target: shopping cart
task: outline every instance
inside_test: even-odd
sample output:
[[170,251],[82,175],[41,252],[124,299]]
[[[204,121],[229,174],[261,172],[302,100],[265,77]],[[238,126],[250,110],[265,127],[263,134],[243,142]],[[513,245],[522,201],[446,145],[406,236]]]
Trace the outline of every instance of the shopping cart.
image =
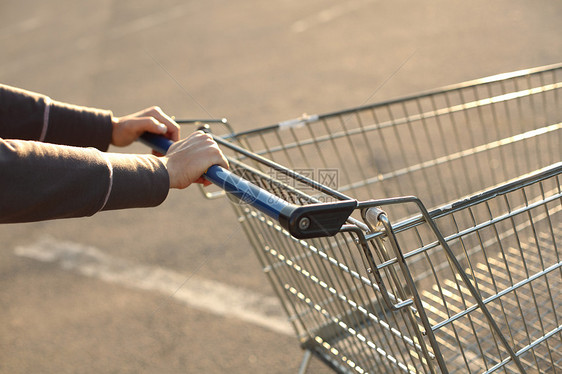
[[484,78],[409,97],[323,115],[310,115],[258,129],[215,137],[229,157],[232,175],[217,167],[210,168],[208,178],[238,198],[230,201],[291,323],[305,354],[301,369],[304,373],[310,356],[315,355],[339,373],[493,373],[562,373],[562,229],[561,222],[562,200],[562,63]]

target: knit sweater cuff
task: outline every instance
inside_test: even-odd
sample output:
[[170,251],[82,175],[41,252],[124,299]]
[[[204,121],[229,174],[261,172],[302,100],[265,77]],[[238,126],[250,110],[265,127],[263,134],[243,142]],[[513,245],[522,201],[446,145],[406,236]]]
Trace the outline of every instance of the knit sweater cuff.
[[164,165],[157,157],[150,155],[128,155],[108,153],[104,155],[112,170],[112,174],[111,189],[106,203],[103,210],[109,210],[142,207],[151,207],[159,205],[166,199],[169,189],[169,175]]

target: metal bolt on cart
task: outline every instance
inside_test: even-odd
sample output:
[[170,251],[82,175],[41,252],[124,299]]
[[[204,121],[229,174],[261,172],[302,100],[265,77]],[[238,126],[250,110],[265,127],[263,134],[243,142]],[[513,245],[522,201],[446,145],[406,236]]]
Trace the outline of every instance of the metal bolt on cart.
[[315,355],[339,373],[562,373],[562,161],[562,63],[484,78],[409,97],[322,115],[306,116],[267,127],[214,137],[229,156],[231,172],[213,166],[206,177],[235,197],[231,203],[279,299],[306,355],[300,370],[304,373],[309,357]]

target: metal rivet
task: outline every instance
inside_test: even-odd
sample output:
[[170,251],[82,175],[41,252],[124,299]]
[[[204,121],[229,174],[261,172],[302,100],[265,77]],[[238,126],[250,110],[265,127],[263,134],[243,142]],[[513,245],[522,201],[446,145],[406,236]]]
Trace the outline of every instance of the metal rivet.
[[302,217],[304,218],[301,218],[298,224],[299,229],[301,230],[305,230],[309,228],[310,226],[310,219],[306,217]]

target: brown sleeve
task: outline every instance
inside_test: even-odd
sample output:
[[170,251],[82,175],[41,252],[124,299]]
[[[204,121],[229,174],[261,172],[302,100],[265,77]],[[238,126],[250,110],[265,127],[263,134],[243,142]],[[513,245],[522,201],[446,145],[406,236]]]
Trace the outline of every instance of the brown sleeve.
[[108,111],[85,107],[71,105],[52,100],[46,96],[32,92],[0,84],[0,137],[7,139],[37,140],[50,143],[86,147],[94,147],[101,150],[106,151],[111,141],[112,125],[111,121],[112,113]]
[[51,219],[90,216],[101,210],[156,206],[166,199],[169,187],[169,179],[166,169],[156,156],[148,155],[126,155],[105,153],[93,148],[81,148],[41,143],[33,141],[0,139],[0,223],[30,222]]

